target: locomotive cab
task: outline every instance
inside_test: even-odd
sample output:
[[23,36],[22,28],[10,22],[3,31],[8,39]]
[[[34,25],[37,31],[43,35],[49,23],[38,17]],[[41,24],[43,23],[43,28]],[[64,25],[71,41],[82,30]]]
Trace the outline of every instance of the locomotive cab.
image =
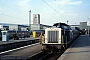
[[42,44],[42,50],[50,51],[58,49],[59,50],[63,48],[67,48],[67,47],[73,40],[73,32],[70,26],[64,23],[57,23],[53,25],[55,27],[50,28],[46,28],[45,31],[45,39],[43,43]]

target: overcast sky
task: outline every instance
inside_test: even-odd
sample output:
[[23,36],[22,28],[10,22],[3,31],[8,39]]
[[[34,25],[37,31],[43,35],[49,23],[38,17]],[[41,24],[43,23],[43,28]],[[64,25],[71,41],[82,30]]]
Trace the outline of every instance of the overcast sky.
[[52,23],[62,22],[67,23],[67,19],[69,22],[69,24],[79,24],[79,22],[83,22],[90,21],[90,0],[0,0],[0,23],[5,23],[20,24],[29,24],[29,10],[31,10],[31,16],[32,14],[31,19],[33,22],[33,14],[40,14],[41,24],[52,25],[54,24]]

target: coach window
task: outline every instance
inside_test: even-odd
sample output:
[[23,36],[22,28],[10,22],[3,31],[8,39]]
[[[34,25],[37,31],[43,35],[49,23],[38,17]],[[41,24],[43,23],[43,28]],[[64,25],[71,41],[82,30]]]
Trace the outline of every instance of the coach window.
[[73,29],[69,26],[68,25],[69,30],[71,30]]
[[65,28],[63,29],[68,30],[68,27],[66,26],[63,27]]
[[60,24],[58,24],[57,27],[60,28]]
[[61,27],[63,29],[65,29],[63,24]]

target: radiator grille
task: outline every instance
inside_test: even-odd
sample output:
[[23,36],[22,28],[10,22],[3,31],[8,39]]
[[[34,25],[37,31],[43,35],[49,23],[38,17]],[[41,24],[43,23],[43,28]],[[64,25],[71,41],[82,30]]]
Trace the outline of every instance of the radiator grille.
[[59,31],[48,31],[48,36],[47,34],[48,38],[48,43],[58,43],[59,33]]

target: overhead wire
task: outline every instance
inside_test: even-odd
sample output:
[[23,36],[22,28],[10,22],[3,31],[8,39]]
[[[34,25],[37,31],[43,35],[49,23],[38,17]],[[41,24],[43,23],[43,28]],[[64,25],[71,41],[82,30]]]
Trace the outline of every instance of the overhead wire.
[[[0,12],[1,15],[10,17],[18,19],[26,20],[28,19],[21,18],[14,16],[8,15],[2,12],[1,14]],[[2,4],[0,3],[2,6],[3,7],[4,6],[8,8],[12,9],[19,12],[20,14],[20,12],[23,13],[25,12],[23,12],[18,10],[8,6],[4,4]]]
[[41,0],[46,4],[56,12],[65,19],[67,20],[64,16],[59,13],[59,12],[46,2],[47,1]]
[[[57,2],[55,3],[58,3],[59,6],[62,10],[63,11],[65,12],[58,2],[57,1],[58,0],[54,0]],[[67,18],[66,16],[66,20],[69,20]],[[65,13],[66,15],[67,17],[67,13]]]
[[[20,11],[17,9],[11,7],[4,4],[1,4],[0,2],[1,5],[14,10],[20,12],[18,13],[22,12],[20,13],[26,13],[21,11]],[[27,12],[27,11],[26,10],[26,12]]]
[[5,14],[1,13],[0,14],[3,16],[5,16],[14,18],[23,20],[27,20],[25,19],[24,19],[17,17]]
[[[58,0],[55,0],[56,2],[62,10],[63,11],[65,12],[58,2],[56,1]],[[66,12],[65,14],[67,14]]]

